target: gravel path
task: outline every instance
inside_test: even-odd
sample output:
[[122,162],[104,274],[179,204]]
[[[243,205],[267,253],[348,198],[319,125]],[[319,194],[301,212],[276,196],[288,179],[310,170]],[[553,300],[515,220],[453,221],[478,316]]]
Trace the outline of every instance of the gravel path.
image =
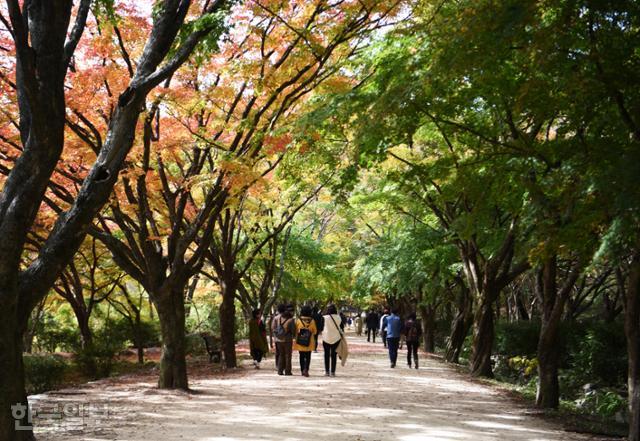
[[[339,366],[336,378],[323,377],[322,351],[312,355],[310,378],[301,377],[297,368],[293,377],[278,376],[273,369],[273,356],[263,362],[263,370],[254,370],[246,360],[243,368],[227,372],[223,375],[191,378],[192,393],[157,390],[153,376],[122,377],[95,382],[81,388],[65,390],[31,397],[35,408],[60,411],[64,414],[62,419],[43,418],[37,422],[36,431],[39,440],[155,440],[231,441],[266,440],[281,441],[338,439],[342,441],[404,440],[457,441],[461,440],[546,441],[592,440],[592,437],[567,432],[531,414],[523,407],[494,388],[474,382],[438,360],[422,358],[420,370],[409,369],[405,363],[405,351],[401,351],[397,368],[391,370],[381,343],[371,344],[359,337],[349,336],[351,354],[346,367]],[[298,354],[294,352],[294,368]]]

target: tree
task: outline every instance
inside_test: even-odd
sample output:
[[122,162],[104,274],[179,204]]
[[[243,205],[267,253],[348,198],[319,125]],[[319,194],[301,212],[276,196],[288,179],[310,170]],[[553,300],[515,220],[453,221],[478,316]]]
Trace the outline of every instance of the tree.
[[105,258],[106,251],[98,248],[95,240],[85,241],[85,247],[80,249],[75,257],[65,269],[54,286],[54,290],[70,304],[74,312],[80,332],[82,349],[87,350],[92,346],[93,338],[89,322],[95,307],[111,295],[122,277],[120,273],[114,274]]
[[[149,92],[175,72],[193,50],[197,43],[217,25],[217,21],[204,23],[186,37],[176,47],[177,38],[191,5],[190,1],[163,1],[156,10],[150,34],[132,79],[120,95],[110,120],[104,143],[80,189],[67,210],[60,213],[37,256],[27,268],[21,268],[21,259],[27,237],[46,194],[53,173],[63,151],[67,110],[64,90],[70,67],[76,62],[74,55],[86,26],[92,1],[82,0],[74,12],[72,0],[34,1],[21,4],[16,0],[8,0],[0,20],[12,39],[13,80],[5,74],[3,78],[15,85],[20,121],[18,125],[21,151],[3,183],[0,199],[0,232],[5,239],[0,246],[0,301],[3,305],[0,315],[0,342],[3,348],[0,365],[3,375],[0,382],[0,441],[33,439],[31,431],[15,431],[11,405],[28,406],[25,393],[22,360],[22,337],[31,311],[46,294],[83,241],[86,229],[110,195],[126,156],[132,146],[137,120]],[[208,17],[220,9],[224,2],[208,3],[203,16]],[[27,426],[27,416],[21,422]]]

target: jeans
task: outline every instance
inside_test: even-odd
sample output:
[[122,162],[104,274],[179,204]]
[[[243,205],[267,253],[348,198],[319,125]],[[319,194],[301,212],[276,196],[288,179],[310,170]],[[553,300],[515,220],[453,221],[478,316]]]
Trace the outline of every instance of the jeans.
[[372,328],[367,328],[367,342],[370,342],[370,338],[372,335],[373,341],[375,344],[376,333],[376,329]]
[[263,354],[262,350],[254,348],[254,349],[251,350],[251,353],[252,359],[259,363],[261,362],[264,354]]
[[399,338],[397,337],[387,337],[387,344],[389,353],[389,357],[392,365],[395,366],[397,359],[398,354]]
[[414,360],[416,368],[418,365],[418,352],[419,342],[417,341],[406,341],[407,347],[407,361],[409,366],[411,366],[412,362],[412,354]]
[[277,366],[279,375],[280,374],[284,373],[291,376],[292,372],[292,340],[287,342],[276,342],[276,344],[278,355]]
[[311,351],[300,351],[299,353],[299,357],[301,372],[303,373],[308,371],[310,367],[311,357]]
[[337,362],[337,354],[336,350],[340,342],[340,341],[333,344],[329,344],[323,341],[324,355],[325,372],[328,373],[330,372],[335,374]]

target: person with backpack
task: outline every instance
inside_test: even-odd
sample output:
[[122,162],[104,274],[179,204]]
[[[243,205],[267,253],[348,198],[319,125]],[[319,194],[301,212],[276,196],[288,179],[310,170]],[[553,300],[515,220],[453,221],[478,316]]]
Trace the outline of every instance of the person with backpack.
[[416,319],[416,313],[411,313],[404,325],[404,332],[407,349],[407,361],[410,368],[412,367],[412,354],[416,370],[418,368],[418,350],[422,333],[421,323]]
[[301,372],[302,376],[308,377],[311,358],[311,353],[315,345],[317,330],[316,324],[312,317],[312,311],[310,306],[302,306],[300,316],[295,322],[296,330],[296,338],[294,342],[294,349],[299,351],[299,356]]
[[292,375],[292,358],[293,340],[295,333],[295,325],[291,311],[284,306],[282,313],[275,317],[272,323],[272,328],[275,339],[276,347],[278,375]]
[[269,328],[270,332],[271,342],[271,346],[275,353],[275,365],[277,370],[279,363],[279,355],[278,347],[275,343],[275,329],[277,323],[284,313],[286,309],[286,305],[282,303],[277,306],[277,310],[276,314],[272,317]]
[[266,334],[266,326],[263,321],[261,311],[256,309],[252,311],[252,318],[249,322],[249,333],[250,353],[253,360],[253,363],[256,369],[260,369],[260,363],[264,355],[268,354],[268,344]]
[[386,319],[386,337],[389,354],[391,364],[390,368],[395,368],[397,359],[399,342],[402,330],[403,329],[401,320],[398,315],[399,311],[398,307],[394,307],[390,315]]
[[342,339],[342,332],[340,328],[340,317],[338,314],[336,306],[331,303],[327,308],[327,314],[323,316],[324,322],[324,328],[322,334],[324,353],[325,376],[335,377],[335,374],[337,362],[337,349],[341,339]]

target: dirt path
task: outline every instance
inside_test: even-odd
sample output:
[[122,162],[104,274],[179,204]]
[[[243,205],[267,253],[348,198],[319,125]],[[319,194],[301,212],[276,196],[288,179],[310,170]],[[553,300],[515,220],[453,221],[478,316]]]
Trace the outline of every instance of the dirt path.
[[[587,440],[593,438],[563,431],[542,419],[528,414],[526,409],[490,387],[471,382],[462,374],[436,360],[423,360],[420,370],[409,369],[405,363],[405,351],[401,351],[397,368],[391,370],[381,343],[369,344],[361,338],[349,336],[352,353],[346,367],[339,367],[335,378],[323,377],[322,352],[312,354],[311,378],[301,377],[297,368],[293,377],[278,376],[273,369],[273,356],[264,362],[262,370],[256,371],[245,361],[245,368],[226,373],[223,377],[196,378],[192,380],[193,394],[156,390],[153,377],[135,377],[95,382],[79,389],[61,391],[32,397],[36,408],[61,411],[65,416],[58,420],[46,418],[37,423],[36,430],[39,440],[192,440],[196,441],[265,440],[281,441],[338,439],[342,441],[371,440],[421,440],[444,441],[475,440],[529,441],[556,440]],[[83,407],[84,420],[78,416],[79,405]],[[109,414],[103,413],[106,403]],[[294,368],[298,354],[294,353]]]

